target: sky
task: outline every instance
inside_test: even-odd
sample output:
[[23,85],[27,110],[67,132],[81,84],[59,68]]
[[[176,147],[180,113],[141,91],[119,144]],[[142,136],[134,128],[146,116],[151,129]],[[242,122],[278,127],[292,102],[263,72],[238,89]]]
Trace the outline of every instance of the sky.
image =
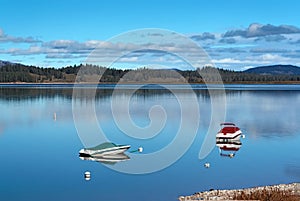
[[[129,1],[115,0],[88,0],[84,1],[74,0],[51,1],[47,0],[0,0],[0,60],[40,66],[57,68],[77,64],[91,62],[91,54],[97,50],[97,55],[103,64],[107,64],[115,59],[113,67],[122,68],[135,68],[143,66],[166,66],[176,68],[183,68],[184,64],[188,62],[194,67],[200,67],[206,64],[212,64],[221,68],[236,70],[242,70],[256,66],[279,64],[290,64],[300,66],[300,3],[293,0],[278,1],[256,0],[190,0],[184,1],[172,0],[153,0],[149,1],[133,0]],[[200,61],[204,50],[210,60]],[[148,28],[155,28],[156,34],[152,30],[146,35]],[[170,32],[176,33],[177,38],[171,37]],[[132,35],[128,38],[128,33],[136,33],[137,37]],[[198,50],[194,45],[200,46]]]

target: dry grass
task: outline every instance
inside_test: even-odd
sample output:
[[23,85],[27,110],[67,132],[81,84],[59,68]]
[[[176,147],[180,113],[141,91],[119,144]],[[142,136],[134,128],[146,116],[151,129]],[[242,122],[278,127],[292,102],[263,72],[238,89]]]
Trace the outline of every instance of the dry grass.
[[234,196],[233,195],[233,200],[251,200],[270,201],[300,201],[300,195],[293,195],[291,191],[285,191],[277,189],[268,190],[264,189],[262,190],[258,190],[248,193],[243,192],[245,191],[240,192],[236,192]]

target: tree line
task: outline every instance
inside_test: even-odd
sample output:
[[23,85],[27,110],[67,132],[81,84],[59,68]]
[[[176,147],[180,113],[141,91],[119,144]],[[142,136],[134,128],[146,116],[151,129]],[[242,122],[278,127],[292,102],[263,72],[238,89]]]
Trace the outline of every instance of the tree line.
[[87,64],[83,64],[58,68],[45,68],[20,64],[8,64],[0,67],[0,82],[18,82],[39,83],[68,82],[70,83],[75,82],[77,75],[77,81],[84,82],[88,82],[93,76],[97,78],[102,77],[99,81],[101,83],[116,83],[121,81],[128,82],[147,82],[152,83],[159,82],[182,83],[186,82],[191,83],[218,82],[221,78],[224,83],[265,83],[288,82],[300,82],[300,75],[289,75],[285,74],[275,75],[266,75],[221,69],[210,67],[204,67],[200,69],[192,70],[179,70],[175,69],[171,70],[154,69],[142,68],[134,70],[126,70],[109,68]]

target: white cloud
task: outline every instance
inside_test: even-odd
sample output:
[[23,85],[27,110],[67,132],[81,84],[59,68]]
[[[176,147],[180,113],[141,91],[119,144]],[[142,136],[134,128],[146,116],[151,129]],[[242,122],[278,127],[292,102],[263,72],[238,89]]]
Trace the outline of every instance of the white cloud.
[[30,36],[26,37],[18,37],[12,36],[5,34],[3,30],[0,27],[0,43],[9,43],[7,42],[16,43],[39,43],[43,41],[34,38]]
[[137,57],[122,57],[124,58],[120,58],[119,61],[122,62],[134,62],[138,61],[139,58]]
[[252,68],[257,66],[249,65],[247,66],[245,66],[241,67],[241,68],[242,71]]
[[217,64],[220,63],[225,63],[238,64],[245,63],[245,59],[244,61],[242,60],[240,60],[232,58],[224,58],[222,59],[213,59],[212,62]]
[[255,23],[251,23],[247,29],[240,29],[227,31],[224,35],[224,37],[230,37],[239,36],[247,38],[265,36],[276,35],[285,34],[289,34],[300,33],[300,29],[297,27],[289,25],[281,25],[277,26],[269,24],[263,25],[264,24]]
[[264,54],[259,57],[264,61],[273,62],[280,62],[288,60],[289,59],[276,54],[272,54],[268,53],[269,54]]

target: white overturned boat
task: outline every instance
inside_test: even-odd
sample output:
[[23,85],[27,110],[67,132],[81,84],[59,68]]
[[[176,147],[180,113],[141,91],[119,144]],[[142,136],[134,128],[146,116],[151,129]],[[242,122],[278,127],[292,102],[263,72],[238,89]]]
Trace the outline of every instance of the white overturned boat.
[[81,149],[79,152],[80,155],[83,156],[92,156],[94,157],[108,155],[115,155],[123,153],[130,148],[130,145],[117,145],[113,143],[107,142],[94,147],[90,148]]
[[235,124],[231,123],[221,123],[221,130],[217,133],[216,138],[218,140],[240,140],[242,132],[241,131]]

